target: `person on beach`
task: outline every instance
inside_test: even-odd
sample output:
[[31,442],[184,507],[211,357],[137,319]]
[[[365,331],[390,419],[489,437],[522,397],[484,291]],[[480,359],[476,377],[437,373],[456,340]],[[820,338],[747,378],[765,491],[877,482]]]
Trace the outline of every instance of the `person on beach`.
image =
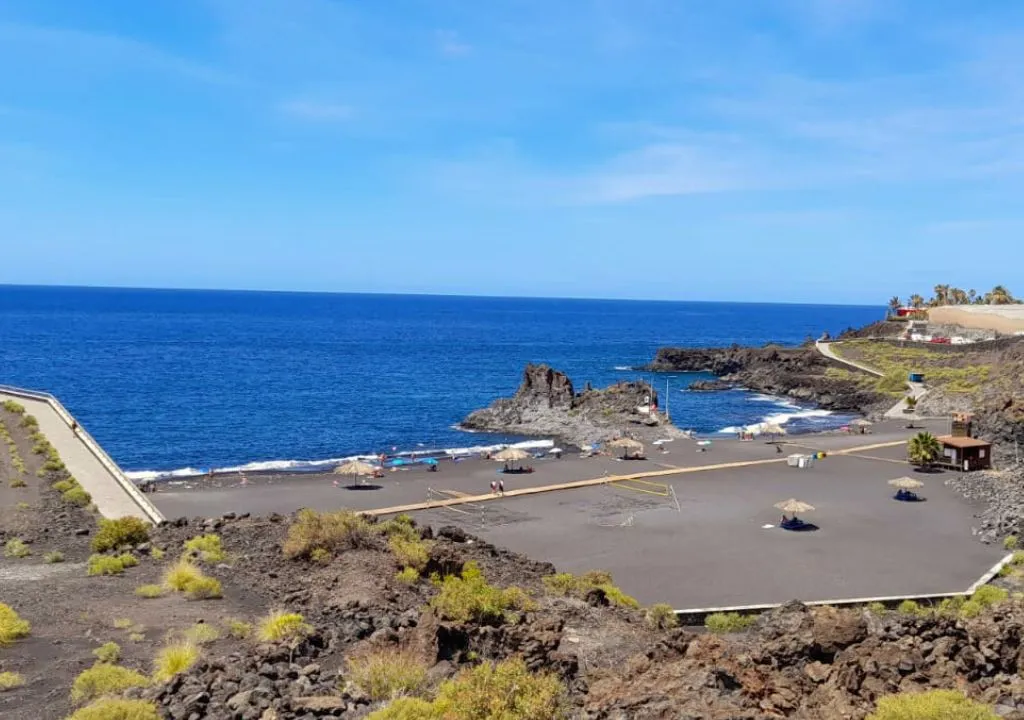
[[78,426],[78,425],[77,421],[73,420],[71,424],[71,428],[73,433],[77,434]]
[[494,494],[498,493],[497,492],[497,482],[492,480],[490,484],[491,493]]
[[505,489],[503,480],[499,480],[498,483],[498,492],[500,495],[504,495]]

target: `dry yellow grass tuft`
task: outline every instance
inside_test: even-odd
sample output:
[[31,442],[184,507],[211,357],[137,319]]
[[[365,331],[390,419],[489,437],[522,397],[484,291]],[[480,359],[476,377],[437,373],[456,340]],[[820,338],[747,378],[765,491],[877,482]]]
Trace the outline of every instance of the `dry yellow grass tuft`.
[[28,636],[31,629],[30,623],[22,619],[14,609],[4,603],[0,603],[0,647],[11,645],[14,641]]
[[257,639],[263,642],[290,642],[297,641],[312,631],[312,627],[305,623],[304,617],[300,614],[279,610],[272,612],[259,621],[257,628]]
[[187,641],[182,641],[169,644],[160,651],[155,660],[153,678],[158,682],[167,682],[177,675],[188,670],[197,662],[200,656],[200,649],[194,644]]
[[135,687],[146,687],[149,683],[149,678],[133,670],[112,664],[99,663],[82,672],[75,680],[72,686],[71,695],[72,702],[79,704],[93,700],[103,696],[118,694]]
[[364,654],[350,658],[347,663],[348,669],[348,680],[374,701],[390,700],[398,697],[418,694],[426,686],[428,666],[410,650],[389,649]]
[[162,720],[155,704],[149,701],[112,698],[102,698],[87,706],[76,711],[66,720]]

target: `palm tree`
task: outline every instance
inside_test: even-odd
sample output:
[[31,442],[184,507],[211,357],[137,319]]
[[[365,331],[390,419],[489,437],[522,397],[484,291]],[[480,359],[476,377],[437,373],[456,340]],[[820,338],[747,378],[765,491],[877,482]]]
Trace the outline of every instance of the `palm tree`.
[[895,315],[897,311],[901,306],[901,302],[899,296],[893,296],[888,303],[889,312],[890,316]]
[[926,468],[932,463],[939,458],[942,452],[942,446],[934,435],[929,432],[924,431],[917,434],[908,440],[907,451],[908,459],[912,463],[922,468]]
[[987,294],[986,298],[989,304],[1001,305],[1012,304],[1016,302],[1011,293],[1002,285],[998,285],[993,288],[991,292]]
[[924,306],[925,302],[924,298],[920,294],[916,294],[911,295],[908,301],[911,306],[916,309],[920,309]]
[[955,287],[950,289],[949,296],[950,303],[956,305],[968,304],[968,294],[961,289]]
[[970,304],[975,304],[977,301],[977,294],[976,290],[972,288],[968,290],[968,300]]
[[934,287],[934,297],[932,303],[937,306],[940,306],[949,304],[949,296],[950,286],[945,284],[939,284]]

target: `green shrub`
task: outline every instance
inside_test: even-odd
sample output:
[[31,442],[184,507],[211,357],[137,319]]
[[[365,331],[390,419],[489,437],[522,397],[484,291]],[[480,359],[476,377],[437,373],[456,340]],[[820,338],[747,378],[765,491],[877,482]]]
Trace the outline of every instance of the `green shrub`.
[[939,603],[937,610],[938,614],[949,617],[955,617],[960,614],[966,601],[965,597],[959,596],[953,596],[955,597],[945,598]]
[[252,624],[236,619],[230,619],[226,621],[226,626],[229,636],[236,639],[244,639],[249,637],[252,632]]
[[80,486],[76,486],[62,493],[62,499],[68,503],[80,507],[87,507],[92,501],[91,495]]
[[705,628],[711,632],[718,633],[727,633],[743,631],[751,626],[757,619],[753,616],[745,616],[735,612],[730,612],[726,613],[715,613],[708,615],[705,619]]
[[290,642],[295,641],[309,634],[312,630],[311,626],[305,623],[303,616],[299,614],[278,610],[270,613],[259,621],[257,628],[257,639],[263,642]]
[[983,585],[976,590],[970,597],[970,601],[976,602],[987,608],[1005,601],[1008,597],[1008,593],[1005,589],[990,585]]
[[669,604],[659,603],[648,608],[645,614],[645,619],[648,625],[655,629],[669,629],[677,627],[678,623],[678,619],[674,610]]
[[872,602],[867,605],[867,611],[873,615],[878,616],[884,616],[887,611],[887,607],[883,603],[879,602]]
[[223,562],[227,559],[227,555],[223,549],[221,539],[217,534],[207,534],[206,535],[198,536],[186,541],[184,545],[187,553],[194,558],[198,558],[201,562],[214,564]]
[[90,576],[105,575],[117,575],[123,573],[126,568],[134,566],[138,564],[138,560],[130,553],[124,553],[117,556],[94,554],[89,557],[87,565],[87,573]]
[[153,599],[161,597],[164,593],[164,587],[158,584],[148,584],[139,586],[135,590],[135,595],[141,598],[148,599]]
[[325,565],[329,564],[333,558],[332,554],[324,548],[315,548],[310,554],[310,560],[318,564]]
[[82,672],[74,681],[71,692],[71,698],[74,703],[80,703],[87,702],[106,695],[120,694],[131,688],[143,687],[149,684],[148,678],[135,671],[120,666],[103,663],[99,663]]
[[20,477],[12,477],[9,481],[9,486],[14,489],[24,488],[27,487],[26,481]]
[[35,429],[38,428],[38,421],[34,416],[25,414],[20,422],[20,424],[22,427]]
[[163,559],[166,554],[164,550],[158,547],[153,546],[150,551],[150,557],[154,560],[159,561]]
[[947,690],[933,690],[920,693],[908,693],[884,697],[879,700],[875,712],[868,716],[868,720],[998,720],[998,715],[986,706],[969,699],[959,691]]
[[495,664],[485,663],[461,673],[455,678],[442,683],[433,704],[437,716],[446,720],[475,720],[489,718],[498,718],[512,720],[562,720],[568,717],[569,709],[566,692],[558,678],[552,674],[532,674],[522,659],[516,658]]
[[164,647],[158,654],[154,662],[154,669],[153,678],[158,682],[167,682],[177,675],[190,669],[198,660],[200,656],[199,648],[195,644],[185,641],[171,643]]
[[391,551],[400,565],[406,568],[410,568],[420,571],[425,569],[429,561],[429,552],[426,543],[418,538],[411,540],[399,535],[391,536],[388,543]]
[[396,579],[400,582],[407,585],[413,585],[420,579],[420,573],[415,568],[409,567],[405,567],[396,574]]
[[53,458],[51,458],[46,460],[41,469],[46,472],[61,472],[66,470],[66,467],[62,460]]
[[196,584],[202,585],[208,577],[186,557],[184,556],[164,571],[163,578],[164,587],[177,592],[187,592]]
[[1018,546],[1018,539],[1017,535],[1008,535],[1003,542],[1003,546],[1005,550],[1011,551],[1016,550]]
[[981,615],[985,611],[986,606],[974,600],[966,600],[960,607],[958,611],[959,617],[967,619],[975,618]]
[[186,630],[183,634],[185,640],[199,646],[213,642],[220,638],[220,632],[212,625],[205,623],[197,623]]
[[129,516],[116,519],[99,519],[99,528],[92,541],[92,549],[96,552],[105,552],[127,546],[133,546],[149,542],[149,525],[141,519]]
[[12,644],[14,641],[28,636],[31,629],[30,623],[22,619],[14,609],[4,603],[0,603],[0,648]]
[[384,522],[379,525],[380,530],[386,537],[391,538],[399,537],[412,542],[421,540],[420,534],[415,527],[414,522],[410,516],[402,514]]
[[114,698],[102,698],[89,705],[78,710],[66,720],[160,720],[160,715],[155,704],[149,701]]
[[12,538],[5,543],[4,548],[4,556],[12,558],[23,558],[31,555],[31,549],[24,541],[18,538]]
[[506,612],[513,609],[524,610],[532,609],[532,601],[518,588],[503,590],[488,583],[477,565],[473,561],[465,564],[460,576],[448,575],[441,582],[439,593],[429,603],[443,618],[457,622],[500,623],[504,621]]
[[23,686],[25,683],[24,677],[18,673],[9,671],[0,672],[0,692],[8,691]]
[[924,610],[922,608],[916,601],[910,600],[903,600],[897,607],[897,612],[904,615],[917,616],[923,614]]
[[131,628],[135,624],[134,621],[129,618],[117,618],[112,622],[112,626],[117,629],[123,630]]
[[639,602],[627,595],[613,583],[613,578],[609,572],[594,570],[577,577],[570,573],[558,573],[554,575],[544,577],[543,581],[549,592],[572,597],[583,598],[592,590],[600,589],[611,604],[629,608],[636,609],[640,607]]
[[133,643],[137,643],[144,642],[146,638],[145,634],[141,632],[133,632],[128,634],[128,640]]
[[1024,551],[1015,551],[1010,561],[1010,565],[1018,566],[1024,564]]
[[117,643],[110,641],[93,650],[93,654],[100,663],[106,663],[111,664],[115,663],[120,659],[121,649]]
[[65,559],[63,554],[59,551],[52,551],[44,554],[43,558],[45,563],[50,564],[62,563]]
[[426,686],[428,666],[411,652],[403,650],[383,650],[350,658],[347,663],[348,671],[347,679],[373,701],[390,700],[400,696],[417,694]]
[[25,413],[25,407],[16,401],[9,399],[2,402],[3,409],[15,414],[21,415]]
[[405,697],[397,699],[389,703],[384,707],[369,714],[365,720],[441,720],[432,703],[422,699]]
[[77,481],[73,478],[66,479],[57,481],[51,484],[51,488],[62,494],[78,486]]
[[323,549],[333,555],[342,550],[369,546],[373,544],[375,533],[368,521],[362,516],[348,510],[320,513],[306,509],[300,511],[289,528],[283,547],[283,552],[286,557],[292,559],[309,559],[315,549]]
[[29,503],[23,502],[18,502],[15,508],[22,511],[31,509],[31,505]]
[[206,576],[196,580],[189,584],[185,591],[186,597],[191,600],[196,600],[217,599],[223,597],[222,583],[215,578]]
[[903,394],[907,389],[906,373],[896,370],[887,373],[876,381],[876,388],[878,392],[892,394]]
[[46,440],[40,440],[35,442],[31,450],[32,453],[38,455],[44,455],[48,454],[50,446]]

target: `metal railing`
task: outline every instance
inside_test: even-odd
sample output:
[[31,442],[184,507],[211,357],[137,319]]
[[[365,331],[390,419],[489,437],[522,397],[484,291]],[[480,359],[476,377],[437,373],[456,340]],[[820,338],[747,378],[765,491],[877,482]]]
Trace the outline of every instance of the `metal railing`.
[[71,414],[54,395],[46,392],[31,390],[0,384],[0,392],[14,396],[46,403],[73,431],[75,435],[116,481],[151,522],[158,524],[165,520],[163,515],[143,494],[131,479],[127,477],[121,469],[97,442]]

